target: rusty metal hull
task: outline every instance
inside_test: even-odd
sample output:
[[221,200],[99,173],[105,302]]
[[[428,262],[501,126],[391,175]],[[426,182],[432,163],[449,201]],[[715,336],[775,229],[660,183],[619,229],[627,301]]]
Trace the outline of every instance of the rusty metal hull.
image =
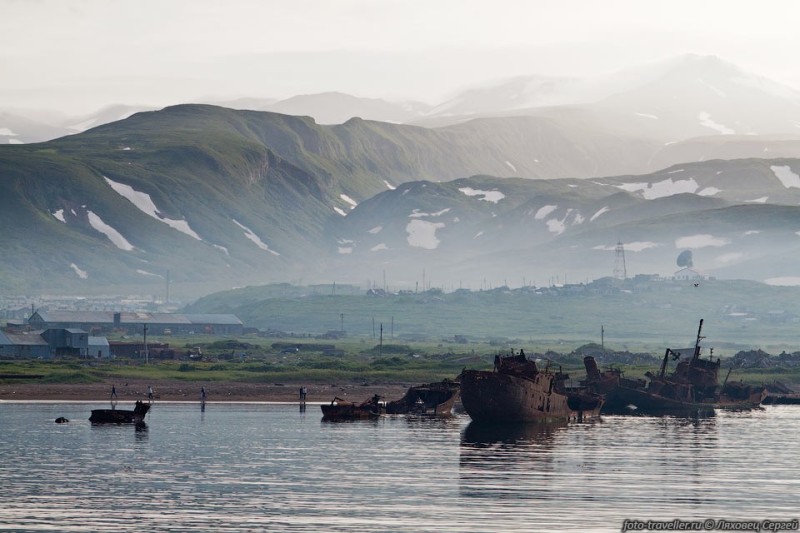
[[542,422],[572,420],[581,420],[598,416],[602,407],[602,398],[595,396],[587,398],[580,395],[558,392],[554,374],[547,372],[540,372],[534,376],[526,377],[489,371],[465,370],[461,376],[461,399],[465,410],[475,422]]
[[151,406],[140,401],[136,401],[134,410],[101,409],[93,410],[89,419],[92,424],[127,424],[131,423],[136,424],[143,424],[144,418]]
[[744,410],[758,407],[762,402],[765,394],[761,391],[757,391],[746,398],[734,399],[723,396],[719,398],[699,401],[682,400],[654,393],[645,388],[631,388],[620,385],[607,393],[604,412],[612,413],[662,414],[709,413],[717,409]]
[[440,416],[446,416],[451,414],[453,406],[460,396],[460,387],[457,381],[445,380],[440,382],[411,387],[401,399],[389,402],[386,407],[387,414],[405,414],[409,413],[422,414],[428,414]]
[[347,420],[372,419],[380,417],[384,410],[382,406],[375,400],[368,400],[360,404],[356,404],[351,402],[345,402],[337,398],[329,404],[324,404],[320,406],[323,414],[323,420]]

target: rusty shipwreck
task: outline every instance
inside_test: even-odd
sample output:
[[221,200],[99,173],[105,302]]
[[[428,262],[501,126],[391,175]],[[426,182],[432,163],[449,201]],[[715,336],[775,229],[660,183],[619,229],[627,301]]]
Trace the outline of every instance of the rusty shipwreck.
[[410,387],[402,398],[387,403],[386,410],[387,414],[426,414],[444,416],[451,414],[454,405],[460,396],[460,382],[448,379],[442,381]]
[[[713,358],[713,348],[707,358],[701,358],[701,348],[703,320],[701,318],[692,356],[681,360],[682,355],[680,351],[667,348],[657,373],[646,372],[646,379],[627,379],[619,369],[599,370],[593,357],[587,356],[584,360],[588,379],[581,383],[591,391],[605,396],[604,413],[673,414],[698,414],[709,413],[716,409],[746,409],[758,406],[766,397],[766,389],[737,382],[728,383],[728,379],[720,386],[718,377],[721,361]],[[670,359],[678,362],[674,370],[668,374],[667,369]]]
[[128,424],[132,423],[138,425],[143,425],[145,416],[149,411],[151,404],[140,401],[136,401],[135,405],[133,410],[115,409],[98,409],[92,410],[89,420],[92,424]]
[[322,404],[321,408],[323,415],[323,420],[330,421],[372,419],[380,417],[385,411],[385,407],[381,401],[381,397],[375,394],[373,397],[361,403],[356,403],[343,400],[335,396],[330,404]]
[[495,367],[493,371],[464,370],[461,375],[461,400],[464,408],[474,422],[546,422],[570,420],[582,420],[599,416],[603,403],[603,396],[581,388],[568,386],[569,376],[561,371],[551,371],[549,361],[544,369],[539,369],[535,361],[527,359],[521,349],[518,354],[503,357],[499,355],[495,357]]

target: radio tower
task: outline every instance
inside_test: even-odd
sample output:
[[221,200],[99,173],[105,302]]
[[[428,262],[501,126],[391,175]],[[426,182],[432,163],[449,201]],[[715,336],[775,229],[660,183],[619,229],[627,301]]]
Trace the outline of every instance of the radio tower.
[[623,243],[619,241],[615,249],[615,262],[613,276],[614,279],[623,280],[627,279],[626,265],[625,260],[625,255]]

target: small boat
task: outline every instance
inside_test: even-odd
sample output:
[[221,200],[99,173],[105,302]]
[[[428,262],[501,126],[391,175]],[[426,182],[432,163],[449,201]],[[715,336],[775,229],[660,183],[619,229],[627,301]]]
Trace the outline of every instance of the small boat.
[[385,408],[381,403],[381,397],[375,394],[373,397],[359,404],[345,401],[338,397],[334,397],[330,404],[325,404],[321,405],[324,420],[343,420],[372,419],[377,418],[385,412]]
[[420,414],[445,415],[451,414],[453,406],[460,396],[460,383],[456,381],[446,379],[439,382],[410,387],[402,398],[387,403],[386,408],[387,414],[405,414],[409,413]]
[[527,359],[521,349],[519,354],[504,357],[496,355],[494,371],[464,370],[460,376],[462,405],[474,422],[552,422],[568,420],[583,420],[599,416],[603,403],[603,397],[580,387],[568,387],[569,375],[559,371],[551,371],[548,363],[544,371],[538,368],[535,361]]
[[681,352],[667,348],[658,373],[646,372],[647,380],[632,380],[625,378],[619,369],[611,369],[600,372],[591,356],[584,358],[588,378],[582,384],[593,392],[606,395],[604,412],[648,414],[699,414],[711,412],[715,409],[748,409],[760,405],[766,396],[766,387],[756,387],[739,382],[725,382],[720,386],[718,380],[718,373],[721,363],[720,359],[713,360],[713,349],[707,359],[701,358],[701,346],[703,321],[701,318],[692,357],[678,362],[674,371],[668,374],[667,369],[670,358],[677,361],[681,358]]
[[93,424],[126,424],[133,423],[138,425],[144,423],[144,418],[151,406],[151,404],[140,401],[136,401],[134,410],[108,409],[97,409],[92,411],[89,421]]

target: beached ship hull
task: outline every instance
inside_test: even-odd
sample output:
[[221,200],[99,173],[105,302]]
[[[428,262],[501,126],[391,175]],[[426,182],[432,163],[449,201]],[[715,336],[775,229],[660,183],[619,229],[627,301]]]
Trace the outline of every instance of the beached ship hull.
[[102,409],[92,410],[89,420],[92,424],[143,424],[145,416],[148,413],[151,405],[137,400],[134,410]]
[[375,397],[360,404],[356,404],[352,402],[345,402],[337,397],[329,404],[325,404],[321,405],[324,420],[347,420],[372,419],[380,417],[385,410],[380,403],[378,398]]
[[664,414],[699,414],[710,413],[717,409],[725,409],[736,410],[751,409],[760,405],[764,398],[764,393],[758,390],[750,394],[747,398],[735,399],[724,397],[702,401],[680,400],[654,393],[645,388],[643,389],[618,386],[607,393],[604,412],[609,413]]
[[440,382],[410,387],[403,398],[387,403],[386,408],[387,414],[405,414],[412,413],[417,414],[448,415],[452,413],[453,406],[460,396],[460,383],[450,380],[444,380]]
[[483,423],[488,422],[544,422],[570,420],[582,420],[599,416],[603,401],[602,396],[564,393],[556,391],[555,373],[541,372],[531,377],[489,371],[465,370],[461,375],[461,400],[465,410],[474,421]]
[[739,382],[725,382],[721,387],[718,383],[718,373],[721,362],[719,358],[715,360],[710,356],[706,359],[700,358],[703,320],[700,320],[693,354],[689,360],[680,360],[672,374],[666,373],[669,359],[678,360],[682,357],[680,352],[667,348],[658,373],[646,372],[649,381],[625,379],[620,370],[612,369],[600,372],[592,356],[583,358],[588,377],[583,383],[590,391],[605,395],[604,412],[626,414],[706,414],[718,409],[750,409],[759,406],[766,397],[766,388],[752,386]]

